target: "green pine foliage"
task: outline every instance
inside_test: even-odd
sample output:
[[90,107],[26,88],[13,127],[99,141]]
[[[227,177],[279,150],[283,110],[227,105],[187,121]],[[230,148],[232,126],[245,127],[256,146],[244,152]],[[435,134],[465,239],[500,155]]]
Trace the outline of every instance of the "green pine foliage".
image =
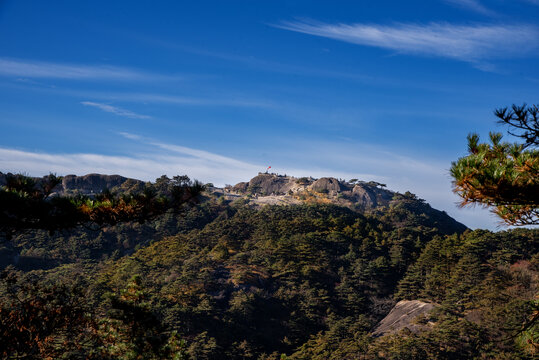
[[[539,239],[537,230],[520,229],[505,232],[467,231],[459,224],[408,193],[387,209],[365,214],[334,205],[265,206],[261,208],[209,198],[179,214],[170,211],[143,223],[123,223],[98,229],[81,228],[52,234],[39,229],[14,236],[0,252],[3,258],[0,299],[0,334],[9,334],[10,347],[0,341],[0,352],[4,358],[199,359],[474,359],[503,359],[532,358],[538,332],[529,314],[536,314],[539,279]],[[422,321],[428,330],[414,333],[406,329],[398,333],[377,338],[370,335],[376,325],[400,299],[424,300],[440,305]],[[45,327],[41,319],[52,319]]]
[[518,225],[537,224],[539,220],[539,150],[535,148],[525,148],[523,144],[501,142],[502,137],[501,133],[490,133],[490,143],[479,143],[479,136],[475,134],[468,135],[468,147],[469,155],[453,162],[450,171],[454,181],[454,190],[462,199],[462,206],[470,204],[479,204],[492,207],[494,213],[500,217],[503,221],[511,225]]

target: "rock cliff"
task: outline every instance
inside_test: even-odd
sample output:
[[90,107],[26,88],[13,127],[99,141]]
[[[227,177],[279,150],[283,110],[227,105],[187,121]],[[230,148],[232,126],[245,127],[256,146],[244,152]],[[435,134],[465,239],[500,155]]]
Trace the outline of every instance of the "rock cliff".
[[372,334],[374,336],[383,336],[395,333],[406,328],[412,332],[417,332],[427,330],[430,326],[428,321],[416,321],[422,317],[425,318],[437,305],[416,300],[403,300],[398,302],[388,315],[378,323]]

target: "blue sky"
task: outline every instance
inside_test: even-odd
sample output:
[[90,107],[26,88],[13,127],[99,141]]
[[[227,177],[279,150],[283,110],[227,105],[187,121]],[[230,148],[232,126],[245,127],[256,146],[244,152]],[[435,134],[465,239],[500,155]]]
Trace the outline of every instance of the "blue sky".
[[473,130],[484,137],[492,130],[502,131],[491,112],[497,108],[521,103],[539,103],[539,0],[332,1],[91,1],[18,1],[0,1],[0,171],[24,172],[34,175],[100,172],[152,180],[162,174],[183,174],[220,185],[246,181],[268,166],[282,174],[324,176],[382,181],[395,191],[411,191],[471,227],[496,228],[498,221],[483,209],[457,209],[448,173],[451,162],[466,153],[466,135]]

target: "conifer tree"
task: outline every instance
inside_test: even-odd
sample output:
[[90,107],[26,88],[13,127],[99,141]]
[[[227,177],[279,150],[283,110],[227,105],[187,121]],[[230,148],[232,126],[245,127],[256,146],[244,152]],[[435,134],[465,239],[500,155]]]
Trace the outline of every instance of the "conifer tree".
[[113,225],[124,222],[137,221],[141,223],[152,219],[170,210],[179,211],[186,204],[195,202],[205,187],[197,181],[192,181],[186,176],[176,176],[170,179],[164,175],[153,184],[146,184],[143,191],[129,194],[114,194],[105,189],[102,193],[92,197],[82,196],[50,195],[63,179],[52,174],[41,179],[36,179],[20,174],[7,174],[5,184],[0,187],[0,234],[9,239],[12,235],[30,230],[47,230],[52,233],[58,230],[69,229],[81,225],[97,228],[107,225]]
[[519,106],[513,105],[510,111],[506,108],[496,110],[495,115],[499,118],[499,122],[509,126],[509,134],[524,140],[524,143],[514,143],[502,142],[502,133],[490,133],[490,143],[480,143],[478,134],[469,134],[468,139],[468,155],[453,162],[450,171],[453,181],[454,191],[462,198],[461,205],[478,204],[488,207],[508,225],[530,225],[539,224],[539,126],[538,122],[539,108],[535,105],[529,107],[525,105]]

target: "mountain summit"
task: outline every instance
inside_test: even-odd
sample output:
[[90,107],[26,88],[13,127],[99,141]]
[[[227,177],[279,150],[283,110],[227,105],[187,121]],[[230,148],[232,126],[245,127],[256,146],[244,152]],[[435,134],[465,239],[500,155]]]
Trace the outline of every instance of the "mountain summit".
[[[383,214],[391,210],[405,209],[417,216],[413,221],[435,226],[445,233],[461,232],[465,230],[466,226],[453,219],[444,211],[440,211],[433,208],[422,199],[409,192],[403,194],[386,189],[386,185],[373,181],[367,182],[354,179],[348,181],[331,177],[323,177],[318,179],[311,177],[297,177],[265,173],[260,173],[247,182],[241,182],[233,186],[229,185],[224,188],[208,187],[208,193],[221,197],[228,201],[244,201],[253,206],[259,207],[267,205],[327,204],[346,207],[358,212]],[[396,221],[403,224],[412,220],[403,218]]]
[[397,193],[384,189],[385,185],[377,182],[366,182],[355,179],[348,181],[331,177],[324,177],[317,179],[310,177],[304,177],[298,178],[291,176],[264,173],[260,173],[248,182],[241,182],[233,186],[226,186],[223,194],[230,197],[239,196],[249,196],[254,203],[263,204],[289,204],[305,202],[320,202],[332,203],[362,210],[368,210],[388,206]]

